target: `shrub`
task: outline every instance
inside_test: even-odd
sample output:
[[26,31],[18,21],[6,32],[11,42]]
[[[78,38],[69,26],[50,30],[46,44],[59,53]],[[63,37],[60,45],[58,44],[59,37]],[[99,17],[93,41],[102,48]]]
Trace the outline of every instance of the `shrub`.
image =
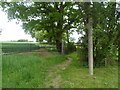
[[24,39],[19,39],[18,42],[28,42],[28,40]]
[[76,51],[76,45],[75,47],[74,43],[70,42],[71,43],[67,43],[67,45],[65,47],[65,54],[68,54],[73,52]]
[[77,50],[77,54],[80,61],[80,65],[83,67],[88,67],[88,55],[87,48],[84,48],[80,46]]

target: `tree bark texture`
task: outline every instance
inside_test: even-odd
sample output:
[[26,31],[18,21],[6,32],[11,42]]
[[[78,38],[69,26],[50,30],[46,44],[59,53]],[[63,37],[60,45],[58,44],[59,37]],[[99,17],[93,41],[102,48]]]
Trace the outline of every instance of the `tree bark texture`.
[[89,67],[89,71],[90,75],[93,75],[93,39],[92,32],[93,34],[92,22],[93,22],[91,17],[90,19],[89,17],[87,26],[88,32],[88,55]]
[[64,41],[62,41],[62,50],[61,54],[64,55]]
[[56,40],[56,45],[57,51],[61,53],[61,51],[62,47],[61,49],[62,44],[60,40]]

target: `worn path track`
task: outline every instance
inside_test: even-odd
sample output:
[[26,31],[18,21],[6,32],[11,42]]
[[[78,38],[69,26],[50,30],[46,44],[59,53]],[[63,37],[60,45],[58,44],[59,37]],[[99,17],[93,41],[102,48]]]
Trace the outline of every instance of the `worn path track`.
[[[46,85],[46,88],[54,87],[54,88],[59,88],[59,83],[61,80],[62,79],[62,76],[60,74],[60,72],[68,67],[68,65],[70,65],[72,60],[71,58],[68,58],[69,59],[64,62],[61,64],[51,67],[51,70],[53,69],[57,69],[54,72],[53,71],[50,71],[47,78],[50,78],[50,80],[49,81],[46,81],[45,85]],[[52,79],[51,79],[52,78]]]
[[[46,80],[45,87],[48,88],[52,87],[57,88],[59,88],[59,83],[62,79],[62,76],[59,74],[63,71],[61,70],[64,70],[71,64],[72,60],[73,59],[69,58],[67,60],[60,64],[50,67],[48,72],[49,72],[47,77],[45,78]],[[44,57],[54,55],[54,54],[44,49],[37,49],[39,50],[34,50],[31,52],[25,52],[21,54],[28,54],[34,52],[40,52],[40,54]]]
[[40,52],[40,54],[44,57],[48,56],[52,56],[53,54],[53,53],[49,51],[44,49],[45,48],[40,48],[42,49],[33,50],[30,52],[23,52],[20,54],[29,54],[33,52]]
[[48,56],[52,56],[53,54],[47,50],[40,48],[42,49],[35,50],[32,52],[40,52],[40,53],[43,57]]

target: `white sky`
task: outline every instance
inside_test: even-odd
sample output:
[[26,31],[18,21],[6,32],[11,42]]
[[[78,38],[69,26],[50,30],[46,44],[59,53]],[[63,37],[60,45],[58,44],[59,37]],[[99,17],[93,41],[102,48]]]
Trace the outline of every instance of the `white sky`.
[[16,22],[15,21],[17,20],[11,20],[13,21],[8,22],[7,15],[5,15],[5,13],[0,10],[0,28],[2,28],[2,32],[0,36],[0,41],[7,41],[16,40],[23,39],[27,39],[31,41],[35,41],[35,39],[33,39],[30,35],[26,34],[25,33],[20,24],[16,24]]
[[[2,27],[2,32],[0,36],[0,41],[9,41],[13,40],[26,39],[30,41],[35,41],[35,37],[34,40],[31,36],[31,35],[26,34],[23,29],[22,30],[21,24],[16,24],[16,20],[13,20],[9,22],[8,21],[7,15],[2,11],[0,9],[0,30]],[[78,39],[79,35],[77,33],[74,33],[74,34],[70,36],[73,37],[77,40],[74,41],[78,41]]]

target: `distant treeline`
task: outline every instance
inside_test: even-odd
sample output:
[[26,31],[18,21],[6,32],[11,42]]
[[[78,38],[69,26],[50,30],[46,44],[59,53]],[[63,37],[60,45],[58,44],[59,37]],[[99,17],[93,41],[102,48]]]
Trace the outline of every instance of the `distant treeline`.
[[18,40],[11,40],[11,42],[32,42],[34,41],[30,41],[26,39],[20,39]]

